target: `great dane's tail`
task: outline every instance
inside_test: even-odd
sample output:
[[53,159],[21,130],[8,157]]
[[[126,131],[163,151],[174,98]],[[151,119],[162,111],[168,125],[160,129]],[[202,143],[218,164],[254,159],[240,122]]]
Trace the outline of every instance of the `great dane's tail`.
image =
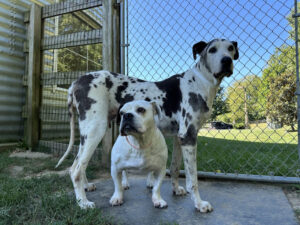
[[70,137],[69,144],[67,150],[61,158],[57,164],[55,168],[57,168],[64,160],[68,155],[72,149],[73,145],[74,145],[75,135],[75,108],[73,104],[73,86],[72,84],[68,91],[68,108],[70,119]]

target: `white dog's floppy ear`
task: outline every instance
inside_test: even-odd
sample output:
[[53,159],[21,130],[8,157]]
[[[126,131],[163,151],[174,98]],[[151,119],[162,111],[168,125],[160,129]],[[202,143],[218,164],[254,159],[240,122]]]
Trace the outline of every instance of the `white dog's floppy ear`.
[[154,115],[157,115],[159,119],[161,116],[161,112],[159,108],[156,104],[157,103],[153,101],[151,102],[152,106]]
[[233,46],[234,44],[235,49],[234,60],[237,60],[239,57],[238,45],[237,47],[238,43],[234,41],[232,41]]
[[200,56],[201,53],[207,45],[207,43],[203,41],[201,41],[193,45],[193,56],[195,61],[196,59],[197,54],[199,54]]

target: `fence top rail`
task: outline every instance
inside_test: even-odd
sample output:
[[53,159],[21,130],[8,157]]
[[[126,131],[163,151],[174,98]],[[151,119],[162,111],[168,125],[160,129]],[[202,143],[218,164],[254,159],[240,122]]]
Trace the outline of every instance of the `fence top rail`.
[[90,1],[82,0],[72,0],[74,1],[69,1],[53,4],[44,6],[42,9],[42,17],[43,19],[56,16],[61,15],[68,13],[75,12],[81,10],[83,10],[95,7],[102,6],[102,0],[94,0]]
[[48,37],[43,39],[42,42],[42,49],[45,50],[52,49],[56,49],[70,47],[85,45],[92,44],[102,43],[102,28],[97,30],[86,31],[74,33],[56,36]]

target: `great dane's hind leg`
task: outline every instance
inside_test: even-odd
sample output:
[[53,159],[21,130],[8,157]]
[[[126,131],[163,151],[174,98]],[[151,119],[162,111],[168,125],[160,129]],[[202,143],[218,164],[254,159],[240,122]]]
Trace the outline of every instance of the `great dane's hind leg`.
[[87,181],[85,172],[88,165],[89,161],[93,154],[96,148],[103,137],[107,127],[106,113],[104,118],[100,116],[99,117],[95,117],[91,120],[86,120],[80,121],[81,143],[81,152],[78,156],[77,163],[72,166],[71,177],[73,184],[75,192],[76,198],[80,207],[83,208],[91,208],[96,207],[94,203],[87,200],[85,192],[85,188],[93,188],[93,184],[89,185]]
[[171,169],[170,169],[172,184],[173,194],[176,195],[184,195],[186,194],[186,190],[181,186],[179,184],[178,180],[180,167],[182,162],[182,152],[178,137],[174,137],[173,142],[173,149],[172,156]]
[[201,212],[209,212],[213,210],[213,209],[209,202],[201,200],[200,195],[198,189],[197,168],[196,155],[197,146],[185,145],[182,148],[184,162],[186,177],[186,186],[187,190],[191,195],[191,197],[194,202],[196,209],[200,211]]

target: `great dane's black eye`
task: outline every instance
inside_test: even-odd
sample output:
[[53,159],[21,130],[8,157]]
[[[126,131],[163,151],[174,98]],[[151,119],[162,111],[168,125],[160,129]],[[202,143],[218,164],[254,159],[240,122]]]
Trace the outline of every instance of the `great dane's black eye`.
[[232,45],[228,47],[228,51],[233,51],[234,49],[234,47]]
[[120,113],[120,116],[122,116],[124,115],[124,112],[120,111],[119,115]]
[[139,109],[138,107],[136,111],[139,113],[145,113],[146,110],[142,107],[139,107]]
[[216,53],[217,51],[218,50],[214,47],[213,47],[209,49],[209,53]]

